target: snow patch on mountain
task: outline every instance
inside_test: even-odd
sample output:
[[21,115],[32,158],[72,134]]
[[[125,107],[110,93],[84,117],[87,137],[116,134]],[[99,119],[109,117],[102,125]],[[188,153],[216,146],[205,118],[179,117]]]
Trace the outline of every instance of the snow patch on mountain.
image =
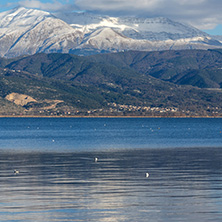
[[144,39],[153,41],[154,40],[161,40],[186,38],[198,36],[209,36],[209,35],[191,26],[182,24],[178,22],[175,22],[169,19],[160,17],[158,18],[147,18],[125,17],[119,17],[97,16],[87,13],[78,13],[72,12],[74,13],[59,13],[53,14],[57,17],[63,20],[69,24],[73,27],[79,29],[84,32],[87,33],[94,30],[104,28],[111,28],[130,38],[137,39]]

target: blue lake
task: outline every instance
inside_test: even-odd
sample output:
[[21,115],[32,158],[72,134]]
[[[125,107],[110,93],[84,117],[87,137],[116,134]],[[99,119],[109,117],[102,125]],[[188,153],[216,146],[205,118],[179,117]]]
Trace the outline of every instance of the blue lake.
[[52,151],[77,151],[100,150],[139,148],[157,148],[190,147],[222,147],[222,119],[186,119],[134,118],[46,118],[2,118],[0,121],[0,141],[1,149],[27,150]]
[[[165,221],[222,221],[222,119],[203,119],[126,118],[0,118],[0,221],[131,221],[148,221],[152,222]],[[20,170],[16,175],[14,169]],[[148,171],[149,177],[144,177]],[[96,156],[98,161],[93,161]]]

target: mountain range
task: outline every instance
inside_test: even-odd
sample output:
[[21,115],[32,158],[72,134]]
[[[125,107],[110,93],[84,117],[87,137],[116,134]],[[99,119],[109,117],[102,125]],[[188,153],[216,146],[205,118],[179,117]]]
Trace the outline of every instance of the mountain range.
[[176,50],[181,49],[207,49],[222,48],[221,36],[211,36],[191,26],[187,25],[162,17],[156,18],[117,17],[100,16],[83,12],[84,13],[51,13],[35,9],[29,9],[20,7],[4,12],[0,13],[0,56],[10,58],[25,55],[29,55],[42,52],[47,53],[70,53],[78,55],[89,55],[106,52],[117,52],[133,50],[146,51]]
[[70,54],[60,53],[41,53],[33,55],[7,59],[2,57],[0,60],[0,114],[5,115],[44,115],[48,116],[73,115],[88,115],[99,116],[103,115],[118,116],[128,115],[135,116],[221,116],[222,114],[222,93],[221,89],[222,81],[222,49],[216,49],[214,50],[181,50],[177,51],[173,50],[156,52],[150,52],[132,51],[117,53],[90,55],[92,56],[78,56]]
[[87,115],[100,116],[130,116],[222,116],[222,99],[221,95],[222,81],[222,36],[212,36],[193,27],[163,17],[155,18],[118,17],[100,16],[84,12],[80,13],[51,13],[44,11],[20,7],[0,13],[0,115],[12,115],[77,116]]

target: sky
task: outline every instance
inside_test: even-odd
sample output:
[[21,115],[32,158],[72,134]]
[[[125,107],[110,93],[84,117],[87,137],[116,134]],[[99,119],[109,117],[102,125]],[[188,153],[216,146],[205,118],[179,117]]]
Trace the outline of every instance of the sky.
[[18,6],[21,6],[29,8],[35,8],[47,11],[87,11],[92,13],[103,14],[113,16],[129,16],[156,17],[164,17],[187,24],[189,24],[197,28],[205,31],[210,34],[217,35],[222,35],[222,15],[221,11],[222,7],[222,0],[0,0],[0,12],[5,11]]

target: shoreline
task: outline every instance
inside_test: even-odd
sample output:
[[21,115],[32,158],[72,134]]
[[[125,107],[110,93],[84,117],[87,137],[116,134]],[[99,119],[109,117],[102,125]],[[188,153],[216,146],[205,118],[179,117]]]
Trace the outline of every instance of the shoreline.
[[222,116],[52,116],[34,115],[0,115],[0,118],[222,118]]

